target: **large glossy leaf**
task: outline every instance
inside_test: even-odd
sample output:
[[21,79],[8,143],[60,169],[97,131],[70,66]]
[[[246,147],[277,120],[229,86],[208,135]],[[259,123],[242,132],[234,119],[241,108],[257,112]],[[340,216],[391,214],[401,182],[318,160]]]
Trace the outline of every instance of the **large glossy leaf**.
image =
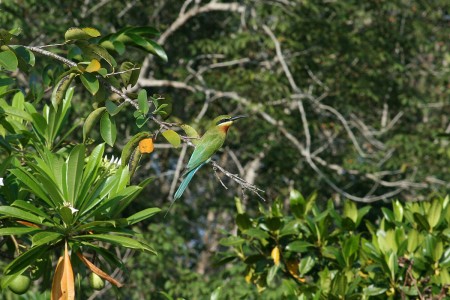
[[123,105],[118,106],[113,102],[111,100],[107,100],[106,99],[105,104],[106,109],[111,116],[117,115],[125,106]]
[[162,134],[167,141],[175,148],[179,147],[181,143],[181,139],[179,135],[179,134],[172,130],[167,130],[162,133]]
[[83,177],[83,170],[85,154],[85,149],[84,145],[76,145],[72,150],[67,160],[67,167],[65,177],[66,175],[67,193],[67,197],[66,201],[72,204],[74,204],[79,192],[81,188],[81,181]]
[[431,204],[430,208],[426,216],[428,223],[432,229],[438,224],[439,224],[440,219],[441,219],[442,205],[441,201],[438,199],[434,199]]
[[88,73],[83,73],[80,77],[83,84],[89,92],[93,95],[95,95],[99,89],[100,85],[98,80],[96,76],[94,74]]
[[53,245],[58,242],[63,238],[63,235],[60,233],[49,231],[41,231],[33,235],[32,240],[34,248],[36,246],[47,244],[52,245]]
[[186,135],[190,138],[192,138],[191,142],[195,145],[197,144],[200,138],[200,136],[196,130],[192,127],[186,124],[182,124],[180,127],[185,131]]
[[32,202],[30,202],[22,200],[16,200],[10,205],[24,210],[48,220],[50,220],[50,218],[45,212],[42,208],[39,208],[32,204]]
[[131,225],[140,222],[146,219],[151,217],[157,213],[161,211],[161,209],[157,208],[147,208],[126,218],[130,226]]
[[3,114],[21,119],[28,121],[32,121],[33,120],[30,114],[28,114],[25,110],[14,107],[5,105],[1,105],[3,106],[0,106],[0,116]]
[[100,132],[103,139],[106,143],[112,147],[114,144],[116,139],[117,133],[116,125],[115,120],[108,115],[110,114],[104,113],[100,121]]
[[294,252],[298,252],[300,253],[307,252],[309,247],[314,247],[314,245],[310,243],[305,241],[298,240],[292,242],[286,246],[286,250]]
[[41,229],[33,227],[7,227],[3,228],[0,228],[0,236],[9,235],[19,236],[25,234],[35,233],[41,230]]
[[[140,69],[134,64],[130,62],[126,62],[122,63],[119,69],[119,71],[124,72],[120,74],[120,77],[124,86],[126,87],[129,85],[133,86],[136,84],[139,77]],[[121,43],[120,43],[120,44],[124,45]]]
[[89,192],[93,189],[95,181],[97,177],[97,173],[102,161],[105,146],[104,144],[100,144],[94,148],[91,153],[88,159],[85,169],[83,173],[82,186],[79,192],[79,196],[78,196],[74,205],[75,207],[79,208],[83,207],[84,203]]
[[12,50],[8,50],[0,52],[0,67],[5,69],[8,71],[14,71],[17,69],[18,65],[18,60],[15,54]]
[[26,211],[22,209],[16,207],[6,206],[0,206],[0,216],[2,215],[13,218],[21,220],[25,220],[36,224],[44,224],[44,219],[40,217]]
[[280,267],[278,266],[280,265],[274,265],[268,269],[268,271],[266,279],[267,285],[269,285],[270,286],[276,275]]
[[72,27],[67,30],[65,34],[65,39],[66,41],[77,40],[84,40],[89,39],[94,37],[98,37],[101,35],[99,31],[97,29],[88,27],[86,28],[80,28]]
[[301,276],[303,276],[305,275],[314,267],[315,263],[315,259],[312,257],[308,255],[309,256],[304,257],[300,260],[299,267],[299,271]]
[[243,232],[243,233],[251,237],[259,239],[266,239],[270,237],[270,235],[265,231],[258,228],[250,228],[244,231]]
[[147,97],[147,93],[145,89],[141,89],[138,94],[138,98],[139,110],[143,113],[141,114],[145,115],[147,114],[149,110],[149,106]]
[[105,112],[106,108],[107,107],[100,107],[91,112],[87,118],[86,119],[83,126],[83,139],[85,142],[87,138],[93,127],[100,119],[103,113]]
[[102,241],[121,246],[128,248],[145,251],[156,254],[155,250],[148,245],[140,241],[127,237],[118,235],[104,234],[92,234],[90,235],[84,235],[74,236],[75,239],[86,240],[91,240],[91,239],[95,240]]

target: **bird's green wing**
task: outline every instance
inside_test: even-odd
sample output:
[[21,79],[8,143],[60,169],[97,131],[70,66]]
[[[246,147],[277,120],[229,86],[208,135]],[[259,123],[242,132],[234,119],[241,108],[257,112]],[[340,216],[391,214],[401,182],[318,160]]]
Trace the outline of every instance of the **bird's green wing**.
[[224,141],[224,137],[217,135],[209,135],[207,131],[197,145],[187,165],[185,173],[188,173],[203,163],[207,160],[222,146]]

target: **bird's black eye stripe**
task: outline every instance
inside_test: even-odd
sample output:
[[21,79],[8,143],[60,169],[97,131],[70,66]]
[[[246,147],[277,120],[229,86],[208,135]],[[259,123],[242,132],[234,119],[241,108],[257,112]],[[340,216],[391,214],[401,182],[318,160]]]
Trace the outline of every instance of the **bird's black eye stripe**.
[[215,124],[218,125],[222,123],[227,122],[231,119],[229,118],[225,118],[227,119],[222,119]]

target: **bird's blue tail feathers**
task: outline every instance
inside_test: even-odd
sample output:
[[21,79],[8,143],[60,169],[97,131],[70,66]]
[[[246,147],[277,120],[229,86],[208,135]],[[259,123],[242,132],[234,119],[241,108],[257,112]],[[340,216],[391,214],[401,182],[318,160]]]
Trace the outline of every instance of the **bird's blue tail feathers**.
[[188,173],[187,173],[185,177],[181,183],[175,194],[167,212],[166,213],[164,217],[166,217],[171,208],[175,201],[181,197],[185,190],[195,174],[206,162],[204,162],[197,167],[192,170]]
[[185,177],[178,188],[175,194],[174,195],[173,201],[174,201],[180,198],[184,192],[190,182],[195,174],[205,163],[203,163],[199,165],[199,166],[187,173]]

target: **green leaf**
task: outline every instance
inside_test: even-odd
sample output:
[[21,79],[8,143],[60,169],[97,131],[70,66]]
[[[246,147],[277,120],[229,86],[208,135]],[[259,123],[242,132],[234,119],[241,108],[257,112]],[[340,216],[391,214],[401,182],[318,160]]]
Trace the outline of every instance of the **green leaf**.
[[133,27],[127,28],[126,27],[125,32],[129,32],[135,34],[145,36],[152,38],[154,38],[160,36],[160,32],[153,27],[147,26],[140,26],[138,27]]
[[43,218],[50,220],[51,218],[46,214],[42,208],[39,208],[32,204],[32,202],[28,202],[23,200],[15,200],[11,205],[11,206],[19,208],[25,210]]
[[269,268],[267,275],[266,280],[267,285],[270,285],[275,277],[279,269],[279,266],[281,265],[273,265],[273,266]]
[[32,120],[32,125],[35,130],[42,136],[45,136],[46,131],[47,127],[47,122],[46,120],[41,114],[37,113],[32,113],[31,115],[33,122]]
[[126,218],[130,226],[131,225],[140,222],[146,219],[151,217],[157,213],[161,211],[161,209],[157,208],[147,208]]
[[243,231],[250,228],[252,225],[252,223],[248,215],[249,214],[243,213],[242,214],[238,214],[236,217],[236,223],[239,229]]
[[290,209],[295,217],[299,219],[303,219],[305,212],[305,202],[306,202],[302,195],[297,191],[296,190],[292,190],[290,194]]
[[32,237],[33,247],[34,247],[46,244],[53,245],[59,242],[63,237],[64,236],[60,233],[49,231],[42,231],[38,233],[37,233]]
[[419,224],[424,230],[428,231],[430,230],[430,226],[427,220],[424,216],[419,213],[415,212],[413,215],[415,222]]
[[86,119],[83,126],[83,141],[86,141],[87,137],[92,129],[95,123],[97,123],[100,118],[106,109],[106,107],[100,107],[90,113],[89,115]]
[[243,233],[251,237],[256,238],[261,240],[269,238],[270,236],[267,232],[262,230],[258,228],[250,228],[250,229],[243,231]]
[[98,37],[101,35],[99,31],[97,29],[93,28],[78,28],[74,27],[68,29],[65,34],[65,39],[66,41],[77,40],[86,40],[94,37]]
[[270,231],[274,231],[279,230],[282,224],[281,218],[277,217],[272,217],[274,218],[268,218],[265,222],[265,223],[267,227]]
[[392,250],[387,258],[387,264],[390,271],[390,276],[393,281],[395,280],[397,271],[398,269],[398,263],[397,254],[394,252]]
[[300,276],[302,276],[303,277],[305,275],[314,267],[315,263],[315,259],[309,255],[305,257],[302,257],[299,264],[299,268]]
[[113,43],[112,41],[113,48],[119,55],[123,55],[124,51],[125,53],[126,47],[125,49],[125,44],[119,41],[114,41]]
[[309,247],[314,247],[314,245],[308,242],[304,241],[297,240],[292,242],[286,246],[286,250],[294,252],[298,252],[300,253],[307,252]]
[[217,300],[222,299],[221,294],[222,290],[222,286],[220,286],[216,288],[211,295],[210,300]]
[[83,73],[80,77],[83,84],[89,92],[93,95],[95,95],[99,89],[100,86],[97,78],[94,74],[88,73]]
[[195,145],[199,142],[200,136],[196,130],[192,127],[186,124],[183,124],[179,127],[181,127],[189,138],[191,138],[191,142]]
[[167,141],[175,148],[179,147],[181,143],[181,139],[179,135],[175,131],[171,130],[167,130],[162,133],[162,134]]
[[105,106],[108,112],[111,116],[114,116],[120,112],[124,106],[125,105],[118,106],[113,102],[110,100],[106,100],[105,102]]
[[[45,253],[49,246],[44,244],[39,246],[33,247],[27,251],[23,253],[14,259],[11,263],[6,266],[4,270],[4,274],[8,275],[16,273],[21,271],[27,268],[31,265],[33,265],[37,258],[41,258],[44,253]],[[2,280],[2,288],[5,288],[4,283]]]
[[12,50],[8,50],[0,52],[0,67],[2,67],[8,71],[14,71],[17,69],[18,65],[18,60],[15,54]]
[[147,50],[154,54],[164,61],[164,62],[168,62],[168,57],[163,48],[158,44],[152,40],[148,39],[147,38],[147,42],[151,45],[151,47],[147,47]]
[[128,248],[146,251],[151,253],[156,254],[155,250],[148,245],[140,241],[127,237],[118,235],[106,234],[92,234],[88,235],[82,235],[74,236],[73,238],[81,240],[88,240],[92,239],[106,242]]
[[423,236],[420,234],[418,230],[414,229],[413,229],[409,231],[407,239],[407,249],[409,253],[414,253],[423,240]]
[[4,78],[0,78],[0,87],[7,86],[11,85],[15,83],[15,79],[13,78],[8,77]]
[[6,206],[0,206],[0,214],[3,215],[17,219],[22,220],[28,221],[35,224],[43,224],[43,218],[40,217],[23,210],[16,207]]
[[393,202],[393,206],[394,218],[396,222],[402,222],[403,220],[403,216],[404,210],[402,205],[400,201],[397,200]]
[[442,206],[441,201],[440,203],[439,199],[434,199],[431,204],[431,206],[426,216],[427,217],[428,225],[429,223],[431,229],[433,229],[439,222],[441,218]]
[[[126,62],[122,63],[118,71],[125,72],[120,74],[120,77],[124,86],[126,87],[129,85],[133,86],[136,84],[139,77],[140,69],[135,69],[137,66],[134,64],[130,62]],[[134,69],[136,70],[132,70],[132,69]]]
[[13,169],[9,171],[14,175],[26,186],[35,194],[41,199],[47,203],[50,207],[55,207],[55,203],[49,198],[46,191],[42,188],[41,183],[37,181],[35,177],[34,177],[24,169]]
[[25,71],[28,70],[29,65],[30,66],[34,66],[35,64],[35,56],[33,52],[22,46],[14,46],[14,51],[18,59],[19,67],[20,68]]
[[387,288],[385,288],[377,287],[372,284],[373,285],[371,285],[364,287],[363,292],[364,295],[367,296],[375,296],[380,295],[386,292],[387,290]]
[[30,114],[29,114],[25,111],[22,109],[17,108],[5,105],[2,105],[0,108],[0,115],[3,114],[14,117],[17,117],[26,121],[30,121],[31,122],[33,120]]
[[109,114],[105,113],[102,117],[100,123],[100,132],[103,139],[106,143],[112,147],[114,144],[117,136],[117,132],[115,120],[110,117]]
[[[147,122],[150,119],[148,118],[147,118],[142,115],[141,115],[136,118],[136,124],[138,128],[142,128]],[[139,113],[141,113],[140,111]]]
[[34,233],[41,230],[41,229],[33,227],[8,227],[4,228],[0,228],[0,236],[9,235],[19,236],[25,234]]
[[385,219],[390,222],[395,222],[395,219],[394,214],[389,208],[383,207],[382,208],[382,212],[384,216]]
[[147,115],[147,114],[149,110],[149,106],[147,97],[147,93],[145,89],[141,89],[138,94],[138,99],[139,109],[142,113],[143,115]]
[[117,64],[115,60],[104,47],[101,46],[96,44],[90,44],[86,42],[81,41],[76,43],[77,45],[82,51],[85,57],[85,59],[90,59],[88,60],[95,59],[100,60],[102,59],[106,61],[111,67],[115,67]]
[[73,205],[77,198],[79,192],[81,188],[80,184],[83,176],[83,170],[85,154],[85,148],[82,144],[74,147],[71,152],[67,160],[67,167],[65,177],[66,175],[66,186],[68,194],[66,201]]
[[359,247],[359,235],[355,235],[346,239],[343,246],[343,251],[342,251],[344,258],[345,261],[348,267],[352,263],[351,256],[358,251]]
[[358,216],[358,211],[355,203],[350,200],[348,200],[344,202],[344,208],[343,213],[344,217],[347,217],[352,220],[354,224],[356,224]]

